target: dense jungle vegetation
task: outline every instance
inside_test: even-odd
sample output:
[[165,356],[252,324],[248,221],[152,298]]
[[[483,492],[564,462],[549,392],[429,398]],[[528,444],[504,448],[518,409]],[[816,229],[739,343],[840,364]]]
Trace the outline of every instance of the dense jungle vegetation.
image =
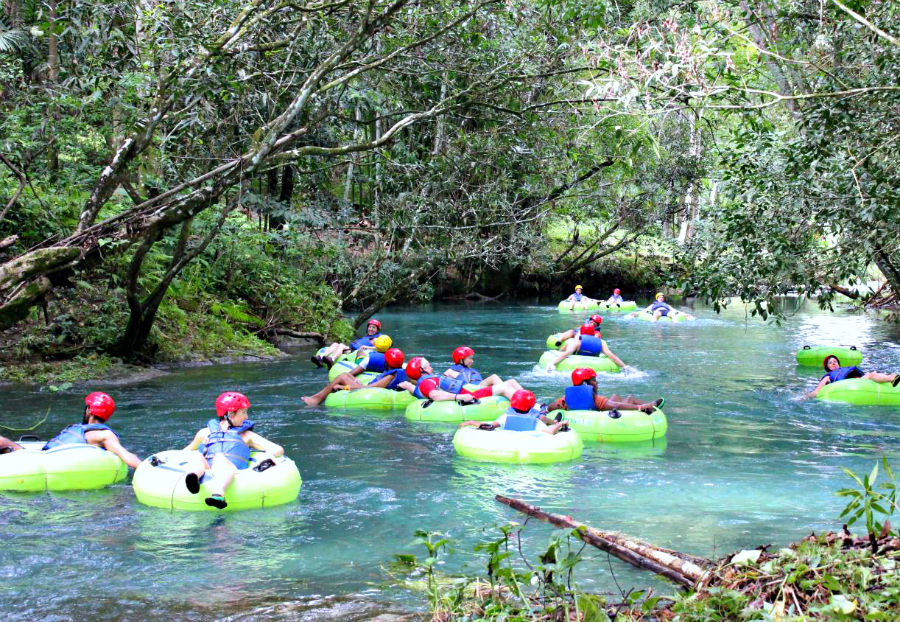
[[[0,350],[5,361],[68,359],[155,361],[272,351],[268,339],[313,334],[342,338],[392,300],[426,300],[440,296],[558,293],[586,276],[600,289],[619,282],[634,288],[667,285],[718,303],[736,295],[766,315],[774,298],[790,291],[817,295],[824,306],[839,292],[868,304],[891,304],[900,290],[900,242],[898,144],[900,117],[900,5],[872,0],[668,1],[549,0],[459,3],[450,1],[134,0],[3,0],[0,29]],[[885,283],[874,291],[853,286],[872,279]]]

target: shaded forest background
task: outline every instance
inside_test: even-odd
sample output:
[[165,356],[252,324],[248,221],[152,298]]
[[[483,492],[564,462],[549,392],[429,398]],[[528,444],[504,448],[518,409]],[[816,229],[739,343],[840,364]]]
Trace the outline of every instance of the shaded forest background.
[[578,280],[591,283],[589,294],[667,286],[721,305],[736,296],[767,317],[785,292],[816,297],[826,307],[841,293],[873,307],[895,304],[900,285],[898,142],[900,135],[900,6],[889,2],[734,0],[712,2],[430,1],[170,0],[166,1],[1,0],[0,56],[0,357],[8,362],[79,359],[149,362],[271,352],[271,340],[312,335],[341,339],[389,302],[564,293]]

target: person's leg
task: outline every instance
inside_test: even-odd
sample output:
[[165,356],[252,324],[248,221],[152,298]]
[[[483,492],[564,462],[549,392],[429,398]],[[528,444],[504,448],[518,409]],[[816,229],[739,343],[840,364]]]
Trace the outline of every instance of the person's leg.
[[209,485],[211,493],[205,500],[205,504],[221,509],[228,507],[225,498],[225,491],[232,482],[236,474],[237,469],[233,463],[223,454],[216,454],[213,459],[211,467],[214,476],[210,481]]
[[482,388],[487,387],[491,387],[499,385],[507,384],[516,388],[517,390],[522,388],[517,381],[510,379],[505,381],[496,374],[493,374],[483,379],[478,386]]
[[197,452],[196,454],[199,458],[194,465],[191,465],[192,469],[191,472],[188,472],[185,478],[185,484],[189,492],[193,494],[199,493],[200,487],[200,481],[208,468],[210,466],[205,458],[201,453]]
[[551,365],[555,370],[556,365],[557,365],[575,352],[580,345],[580,339],[574,338],[566,342],[561,349],[560,353],[556,358]]
[[653,321],[655,322],[659,321],[659,319],[662,315],[662,310],[658,309],[653,313]]
[[364,387],[357,379],[357,378],[346,372],[339,375],[332,381],[327,384],[322,390],[311,396],[305,396],[301,398],[307,405],[315,406],[321,404],[327,397],[331,393],[336,389],[344,387],[351,389],[356,389]]
[[861,377],[863,378],[872,380],[878,383],[892,383],[898,376],[898,374],[888,374],[877,372],[867,372]]
[[341,343],[337,342],[330,344],[322,354],[321,357],[331,359],[332,361],[342,354],[350,350],[349,346]]
[[509,381],[491,386],[493,396],[502,396],[511,399],[513,394],[522,388],[514,380],[515,386],[511,385]]

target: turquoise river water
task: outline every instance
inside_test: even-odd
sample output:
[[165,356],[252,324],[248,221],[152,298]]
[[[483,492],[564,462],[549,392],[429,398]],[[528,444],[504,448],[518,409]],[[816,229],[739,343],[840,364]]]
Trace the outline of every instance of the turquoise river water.
[[[762,544],[783,545],[815,531],[837,528],[842,502],[833,492],[851,483],[840,467],[866,472],[882,454],[896,461],[900,448],[900,413],[896,409],[853,406],[797,399],[822,373],[797,367],[793,353],[804,344],[855,344],[865,351],[865,370],[900,371],[900,328],[861,314],[825,313],[809,306],[777,326],[746,318],[743,310],[732,309],[721,315],[698,305],[696,323],[657,325],[606,315],[601,329],[612,350],[636,370],[601,375],[601,391],[667,399],[669,430],[666,442],[628,446],[587,444],[579,461],[551,466],[503,466],[469,462],[455,455],[451,442],[454,426],[407,422],[401,414],[339,413],[304,406],[299,400],[325,383],[325,372],[313,369],[307,355],[284,361],[186,369],[153,381],[107,389],[119,406],[111,422],[127,447],[143,457],[154,451],[183,447],[210,416],[217,393],[236,389],[249,395],[257,431],[283,445],[305,480],[298,501],[282,507],[232,514],[178,513],[140,506],[127,482],[101,491],[46,494],[0,494],[0,614],[20,619],[152,618],[209,619],[229,616],[272,619],[365,619],[384,611],[422,610],[423,595],[392,585],[382,567],[397,553],[423,554],[411,545],[416,528],[443,532],[453,539],[457,552],[441,569],[484,568],[472,547],[497,533],[494,524],[524,518],[492,499],[500,492],[607,529],[619,530],[664,546],[711,557]],[[554,305],[448,305],[389,309],[378,317],[406,354],[426,354],[439,369],[448,366],[452,348],[465,343],[476,348],[476,368],[517,378],[544,402],[561,394],[568,376],[535,370],[547,334],[573,327],[584,315],[560,316]],[[1,423],[24,428],[51,412],[37,432],[45,439],[80,417],[84,388],[54,394],[23,388],[4,388]],[[603,554],[580,567],[577,580],[584,589],[600,592],[648,586],[668,593],[672,588]],[[547,543],[550,527],[530,523],[525,532],[526,548],[533,553]]]

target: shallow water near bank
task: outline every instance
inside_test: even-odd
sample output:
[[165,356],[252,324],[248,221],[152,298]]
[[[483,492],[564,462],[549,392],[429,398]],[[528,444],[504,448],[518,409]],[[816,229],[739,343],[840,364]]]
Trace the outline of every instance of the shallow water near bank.
[[[843,502],[832,493],[851,483],[840,467],[866,472],[883,453],[896,462],[900,447],[900,410],[798,400],[822,373],[795,365],[794,352],[805,344],[847,344],[864,349],[864,370],[900,371],[900,328],[858,313],[824,313],[809,306],[779,327],[746,317],[742,308],[719,314],[698,305],[696,322],[657,325],[604,314],[603,339],[635,371],[599,375],[602,392],[666,398],[669,430],[665,443],[622,445],[587,444],[581,460],[547,467],[474,464],[454,455],[451,425],[408,423],[401,414],[339,413],[304,406],[299,399],[323,386],[327,376],[304,359],[179,370],[165,377],[111,390],[119,408],[110,423],[137,455],[184,446],[211,415],[214,396],[226,389],[247,393],[258,432],[284,446],[305,480],[298,502],[281,507],[222,515],[169,512],[139,505],[127,483],[98,491],[27,495],[0,492],[0,612],[14,617],[68,619],[94,617],[206,619],[231,615],[293,619],[368,619],[381,612],[422,609],[423,594],[391,586],[383,568],[395,553],[424,553],[411,546],[416,528],[448,533],[459,552],[441,569],[484,568],[471,547],[497,534],[492,524],[525,518],[492,500],[500,492],[607,529],[617,529],[667,547],[712,557],[759,544],[782,546],[811,532],[836,528]],[[555,304],[478,304],[389,309],[378,317],[406,355],[425,354],[438,369],[447,367],[453,346],[473,345],[478,369],[515,377],[545,401],[558,397],[567,383],[566,374],[549,374],[535,368],[548,334],[573,327],[587,314],[559,314]],[[82,392],[50,393],[4,388],[2,425],[26,428],[50,413],[36,433],[46,439],[80,416]],[[577,577],[582,588],[602,593],[650,585],[668,592],[669,587],[602,554],[580,567]],[[547,542],[549,526],[528,524],[525,545],[532,553]]]

